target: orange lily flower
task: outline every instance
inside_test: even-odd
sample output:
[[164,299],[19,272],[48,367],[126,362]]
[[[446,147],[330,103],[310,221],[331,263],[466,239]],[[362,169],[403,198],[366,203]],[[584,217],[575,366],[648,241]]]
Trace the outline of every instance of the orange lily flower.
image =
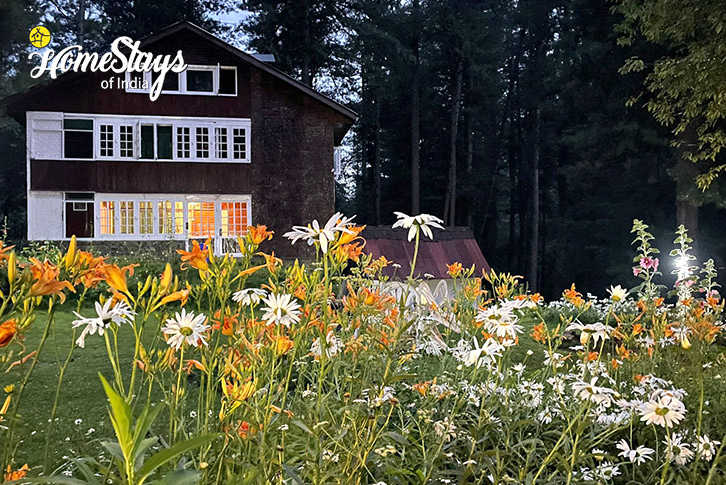
[[57,266],[47,260],[42,263],[37,258],[31,258],[32,265],[29,269],[36,280],[31,287],[30,294],[33,296],[42,296],[46,295],[59,294],[61,301],[65,302],[65,295],[62,290],[67,289],[75,293],[75,288],[67,281],[58,281],[60,270]]
[[1,324],[0,325],[0,348],[9,345],[9,344],[17,332],[16,323],[15,319],[11,319]]
[[8,253],[15,247],[14,245],[8,246],[4,246],[5,242],[1,240],[0,241],[0,262],[2,262],[8,259],[9,255]]
[[[181,255],[181,259],[184,263],[188,263],[192,267],[201,271],[207,271],[209,268],[207,260],[209,255],[209,250],[208,248],[211,241],[210,237],[204,244],[205,249],[202,249],[198,241],[192,241],[192,250],[189,252],[182,250],[176,250],[177,253]],[[184,269],[186,265],[182,265],[182,269]]]
[[110,265],[105,265],[105,271],[106,275],[105,280],[110,287],[124,295],[128,295],[129,291],[126,279],[128,273],[129,276],[133,275],[134,269],[139,264],[128,265],[120,268],[115,264]]
[[194,368],[203,372],[206,372],[206,367],[202,363],[198,361],[193,359],[189,359],[184,367],[184,368],[187,372],[187,374],[191,374]]
[[14,480],[18,480],[26,477],[29,470],[28,464],[26,462],[19,470],[13,471],[10,465],[8,465],[4,474],[4,481],[9,482]]
[[342,231],[338,241],[338,245],[343,245],[348,244],[352,242],[358,238],[360,233],[368,226],[364,225],[362,226],[353,226],[346,228],[352,232],[350,234]]
[[461,273],[463,269],[462,264],[458,262],[456,262],[452,264],[447,264],[447,274],[453,278],[458,277]]
[[585,302],[583,298],[581,293],[576,291],[574,282],[569,289],[563,291],[563,297],[568,301],[574,305],[578,307],[582,306]]
[[341,262],[345,261],[349,259],[357,263],[359,262],[362,253],[363,247],[358,242],[354,243],[346,244],[336,247],[335,252],[337,259]]
[[185,288],[187,289],[178,290],[166,296],[160,301],[159,306],[161,306],[176,301],[180,301],[182,307],[187,303],[189,295],[189,288]]
[[289,338],[285,336],[276,336],[273,343],[274,347],[275,355],[279,357],[285,354],[294,347],[294,342]]
[[258,245],[267,240],[272,239],[274,231],[268,231],[266,225],[259,225],[255,226],[249,227],[248,231],[248,235],[250,240],[253,244]]
[[547,336],[544,322],[540,322],[540,323],[534,326],[531,336],[534,340],[540,343],[545,343]]

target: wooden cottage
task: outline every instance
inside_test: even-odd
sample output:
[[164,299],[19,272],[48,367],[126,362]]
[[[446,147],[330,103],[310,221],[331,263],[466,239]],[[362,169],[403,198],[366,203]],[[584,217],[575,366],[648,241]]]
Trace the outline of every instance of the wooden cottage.
[[[28,240],[64,240],[74,235],[81,239],[112,243],[116,241],[177,241],[180,245],[192,239],[213,238],[215,252],[235,252],[236,240],[252,224],[265,224],[278,234],[272,249],[286,256],[304,246],[291,246],[279,236],[293,225],[329,216],[334,210],[334,178],[336,149],[356,118],[354,112],[251,55],[245,53],[192,24],[181,21],[141,41],[142,50],[156,54],[174,54],[181,49],[187,68],[182,74],[167,73],[162,93],[155,102],[126,75],[125,88],[102,89],[102,81],[114,76],[123,80],[123,74],[70,72],[3,101],[7,113],[27,127],[27,166]],[[145,73],[146,81],[152,81],[152,73]]]

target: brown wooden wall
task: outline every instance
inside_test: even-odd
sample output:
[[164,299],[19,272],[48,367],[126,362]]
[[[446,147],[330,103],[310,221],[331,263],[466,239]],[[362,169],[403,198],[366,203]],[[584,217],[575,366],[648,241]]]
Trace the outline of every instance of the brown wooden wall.
[[179,193],[212,194],[248,194],[251,189],[251,164],[175,162],[119,161],[68,161],[34,160],[31,164],[31,190],[66,191],[85,191],[119,193]]

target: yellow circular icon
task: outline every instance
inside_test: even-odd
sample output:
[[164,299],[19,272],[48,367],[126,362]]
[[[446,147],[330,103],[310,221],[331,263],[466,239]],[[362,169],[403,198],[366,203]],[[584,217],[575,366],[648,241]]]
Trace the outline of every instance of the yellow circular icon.
[[51,37],[49,30],[45,27],[39,25],[31,29],[29,36],[30,42],[34,47],[38,48],[42,48],[46,46],[50,43]]

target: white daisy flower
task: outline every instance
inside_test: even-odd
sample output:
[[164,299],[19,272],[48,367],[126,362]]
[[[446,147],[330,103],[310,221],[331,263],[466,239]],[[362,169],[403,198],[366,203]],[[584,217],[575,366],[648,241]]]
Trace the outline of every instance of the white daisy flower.
[[696,445],[696,449],[700,458],[710,462],[716,452],[717,447],[720,445],[720,441],[714,440],[710,440],[706,434],[702,436],[698,437],[698,442]]
[[609,339],[610,333],[613,331],[611,327],[600,322],[592,324],[584,325],[576,320],[565,329],[572,331],[580,331],[580,341],[583,346],[586,346],[591,338],[593,341],[593,345],[596,346],[601,338],[603,341]]
[[669,428],[678,423],[683,419],[686,411],[684,404],[677,398],[672,395],[663,393],[656,390],[651,396],[649,401],[642,404],[640,409],[641,421],[645,421],[649,425],[655,423],[665,428]]
[[694,454],[688,447],[689,445],[682,442],[682,437],[675,434],[663,441],[666,446],[666,459],[670,461],[675,461],[676,464],[680,465],[684,465],[690,461]]
[[[326,356],[330,358],[338,354],[344,347],[343,342],[335,335],[333,331],[329,331],[326,337]],[[313,341],[310,349],[310,353],[319,358],[322,354],[322,351],[319,337]]]
[[589,383],[584,381],[578,381],[572,384],[573,391],[578,398],[590,401],[598,405],[602,405],[606,407],[610,406],[612,402],[612,397],[615,393],[614,390],[596,385],[598,377],[593,377]]
[[200,344],[206,346],[207,342],[202,334],[208,330],[211,326],[203,324],[207,318],[203,313],[195,316],[193,312],[187,313],[185,309],[182,309],[181,313],[176,313],[174,317],[166,320],[166,325],[162,329],[163,333],[170,336],[166,343],[178,350],[184,342],[197,348]]
[[262,300],[267,306],[262,308],[264,312],[262,319],[266,321],[268,325],[279,324],[288,327],[292,324],[300,322],[301,311],[300,310],[301,306],[296,302],[290,294],[271,294]]
[[321,229],[317,220],[313,220],[313,222],[307,226],[293,226],[291,230],[283,235],[292,241],[291,244],[295,244],[298,240],[302,240],[307,241],[310,246],[317,242],[320,246],[323,253],[326,254],[328,250],[328,244],[335,239],[335,232],[343,232],[352,235],[352,231],[347,227],[355,216],[350,218],[344,217],[342,213],[336,211]]
[[235,292],[232,297],[233,301],[240,303],[243,306],[253,306],[259,304],[262,298],[266,297],[266,293],[264,290],[255,288],[248,288]]
[[483,364],[487,364],[492,363],[495,357],[499,357],[504,349],[504,347],[492,338],[487,339],[480,348],[476,337],[473,340],[475,347],[464,355],[463,362],[467,367],[474,365],[478,368]]
[[622,456],[631,462],[639,465],[653,458],[650,455],[654,454],[654,450],[641,445],[636,448],[631,448],[629,444],[622,438],[616,445],[617,448],[622,451],[617,455]]
[[102,305],[98,302],[95,303],[96,317],[86,318],[76,312],[72,312],[79,318],[71,323],[74,328],[86,325],[81,334],[76,341],[77,346],[85,348],[85,338],[89,335],[97,334],[102,336],[112,323],[119,325],[124,322],[130,322],[135,314],[126,303],[122,301],[114,303],[113,299],[109,299]]
[[401,227],[409,230],[407,235],[408,241],[412,241],[416,235],[416,234],[420,229],[429,239],[433,239],[433,234],[430,228],[444,229],[442,225],[443,221],[437,217],[429,214],[421,214],[414,216],[410,216],[400,212],[394,212],[398,219],[393,225],[392,228]]
[[607,290],[610,295],[611,300],[614,302],[618,302],[622,300],[627,296],[628,292],[627,290],[619,285],[615,286],[612,286]]

